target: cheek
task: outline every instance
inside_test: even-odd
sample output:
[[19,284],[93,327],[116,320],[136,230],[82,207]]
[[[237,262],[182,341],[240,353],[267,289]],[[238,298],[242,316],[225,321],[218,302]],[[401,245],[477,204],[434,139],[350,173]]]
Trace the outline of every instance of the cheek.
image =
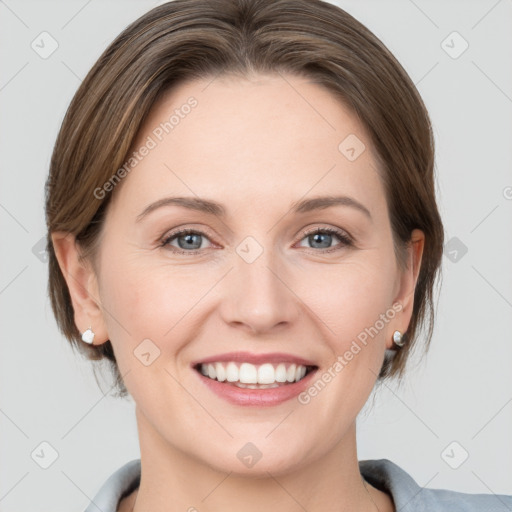
[[366,256],[336,265],[327,266],[323,269],[308,274],[307,282],[303,282],[300,293],[306,298],[305,302],[316,314],[325,326],[329,328],[325,332],[334,345],[341,350],[354,338],[361,332],[373,325],[392,305],[393,295],[393,288],[395,272],[393,262],[384,258],[376,258],[377,254],[367,254]]
[[111,252],[102,265],[102,289],[101,300],[105,310],[105,318],[109,335],[121,358],[125,352],[128,357],[144,339],[152,339],[161,351],[174,352],[178,351],[181,343],[185,343],[178,334],[189,327],[195,313],[201,312],[202,298],[218,279],[217,273],[213,270],[198,271],[197,267],[172,264],[159,259],[157,264],[149,258],[127,257],[121,253],[115,254]]
[[310,274],[310,286],[315,283],[325,282],[323,289],[309,296],[313,303],[307,303],[320,319],[316,323],[321,332],[318,341],[328,346],[330,350],[322,368],[309,387],[300,397],[300,402],[312,416],[329,416],[329,425],[337,425],[340,430],[330,429],[323,434],[323,443],[336,443],[340,431],[347,428],[362,408],[373,388],[381,365],[385,347],[384,340],[389,330],[388,323],[382,320],[381,316],[392,310],[393,261],[381,258],[375,253],[362,256],[357,261],[336,265],[336,271],[326,269],[323,281],[319,272]]

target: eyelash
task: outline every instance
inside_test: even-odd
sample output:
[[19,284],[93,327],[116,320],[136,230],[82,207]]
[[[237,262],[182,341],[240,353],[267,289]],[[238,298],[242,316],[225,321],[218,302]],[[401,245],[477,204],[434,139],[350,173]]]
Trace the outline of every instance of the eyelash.
[[[321,233],[333,234],[337,236],[342,243],[334,247],[326,249],[317,249],[311,248],[313,251],[323,253],[328,253],[336,251],[343,247],[349,246],[347,247],[353,246],[353,239],[345,232],[335,228],[320,228],[318,227],[304,232],[302,237],[299,241],[300,243],[305,237]],[[185,228],[172,233],[161,241],[160,247],[172,247],[170,250],[177,254],[195,255],[201,253],[202,249],[186,251],[178,249],[174,247],[168,245],[170,241],[183,235],[191,234],[195,234],[208,237],[205,233],[189,228]]]

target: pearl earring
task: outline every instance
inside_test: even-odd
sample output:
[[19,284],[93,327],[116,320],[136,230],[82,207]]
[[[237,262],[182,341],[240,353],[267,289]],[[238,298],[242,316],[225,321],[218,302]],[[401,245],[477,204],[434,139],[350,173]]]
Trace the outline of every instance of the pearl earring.
[[92,344],[94,339],[95,333],[93,332],[91,327],[89,327],[86,331],[82,333],[82,339],[85,343]]
[[403,347],[405,343],[405,341],[404,337],[400,331],[396,330],[393,334],[393,340],[396,345],[400,347]]

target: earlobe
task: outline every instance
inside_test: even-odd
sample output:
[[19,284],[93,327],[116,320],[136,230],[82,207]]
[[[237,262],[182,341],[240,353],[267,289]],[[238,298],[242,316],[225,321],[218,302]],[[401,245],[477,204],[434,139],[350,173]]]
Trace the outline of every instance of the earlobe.
[[91,265],[84,261],[80,261],[80,252],[75,240],[75,236],[70,233],[60,232],[53,232],[51,236],[55,253],[62,273],[66,281],[71,299],[74,312],[74,319],[78,330],[82,333],[91,327],[95,334],[94,339],[94,344],[100,344],[108,338],[99,299],[97,278]]

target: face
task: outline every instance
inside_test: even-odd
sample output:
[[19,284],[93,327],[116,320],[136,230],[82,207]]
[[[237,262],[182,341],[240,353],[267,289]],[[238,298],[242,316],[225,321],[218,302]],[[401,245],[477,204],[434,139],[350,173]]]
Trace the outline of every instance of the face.
[[[162,448],[178,450],[222,471],[282,473],[325,456],[348,433],[371,391],[395,329],[407,330],[415,277],[397,267],[381,169],[377,168],[368,135],[356,117],[325,89],[300,76],[259,75],[249,80],[224,77],[181,84],[156,104],[134,144],[141,158],[117,187],[104,224],[96,278],[102,326],[95,322],[99,342],[110,338],[125,384],[136,403],[140,434]],[[261,381],[297,377],[301,380],[263,389],[240,388],[228,382],[215,382],[194,366],[208,360],[217,371],[214,376],[251,381],[255,370]],[[240,463],[239,449],[255,450],[251,443],[263,454],[253,470]],[[319,208],[310,200],[325,196],[345,198]],[[307,366],[308,373],[302,378],[301,370],[289,369],[293,362]],[[220,205],[200,210],[200,199]],[[159,201],[179,197],[184,200],[155,205]]]

